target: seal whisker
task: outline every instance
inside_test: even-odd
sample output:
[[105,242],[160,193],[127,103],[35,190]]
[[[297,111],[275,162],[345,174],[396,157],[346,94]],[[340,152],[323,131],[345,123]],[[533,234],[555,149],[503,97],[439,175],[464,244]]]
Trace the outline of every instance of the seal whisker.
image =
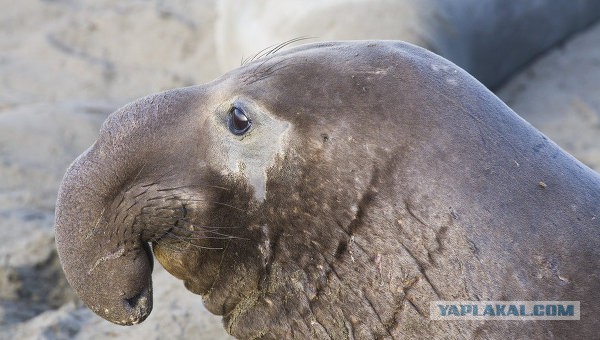
[[201,184],[203,185],[186,186],[189,188],[202,188],[207,187],[212,188],[219,189],[227,191],[230,191],[230,189],[225,187],[215,185],[205,184]]
[[247,82],[247,84],[251,84],[257,81],[263,80],[264,79],[270,76],[276,72],[285,68],[289,66],[288,64],[280,65],[285,61],[283,60],[276,62],[272,65],[267,68],[263,70],[260,70],[253,74],[253,78]]
[[[199,226],[199,228],[201,228],[204,230],[210,230],[229,229],[245,229],[245,227],[241,226],[240,227],[224,226],[220,227],[208,226]],[[189,218],[179,218],[178,221],[186,222],[190,224],[193,224],[193,220],[192,222]]]
[[[177,208],[174,208],[166,206],[164,207],[155,207],[154,209],[158,211],[163,210],[176,211],[181,209]],[[151,206],[144,206],[143,209],[146,208],[151,208]]]
[[201,227],[206,230],[221,229],[245,229],[245,227]]
[[247,210],[241,209],[226,203],[218,202],[213,201],[212,203],[219,205],[228,207],[236,210],[242,212],[247,212]]
[[171,237],[186,244],[196,248],[199,249],[218,250],[223,250],[223,248],[221,247],[211,247],[201,246],[188,241],[188,240],[183,237],[176,235],[171,232],[163,237]]
[[140,168],[139,170],[131,181],[131,185],[130,187],[127,191],[131,189],[133,187],[139,176],[143,171],[146,166],[147,166],[148,162],[146,161]]
[[271,45],[267,47],[262,49],[255,54],[251,57],[247,58],[242,58],[241,66],[242,64],[242,66],[247,64],[262,57],[262,54],[271,49],[275,47],[277,45]]
[[118,204],[117,202],[116,209],[120,209],[119,208],[124,201],[125,199],[125,195],[122,193],[120,193],[120,200]]
[[162,236],[167,236],[168,233],[170,233],[170,235],[176,235],[179,239],[192,240],[218,239],[225,239],[236,238],[238,237],[228,235],[218,236],[206,236],[202,233],[198,231],[197,233],[191,232],[190,233],[190,235],[177,235],[172,232],[177,229],[181,229],[184,231],[190,231],[183,228],[179,227],[175,227],[168,231],[169,232]]
[[184,236],[179,236],[180,238],[188,240],[197,240],[214,239],[223,240],[236,238],[237,239],[244,239],[242,238],[241,238],[233,236],[202,236],[198,237]]
[[[267,70],[263,70],[263,65],[270,59],[265,57],[267,57],[275,54],[282,49],[294,43],[301,41],[310,39],[314,39],[314,37],[302,36],[304,37],[297,37],[283,42],[277,45],[268,47],[262,50],[249,61],[253,62],[264,58],[264,60],[255,68],[253,72],[243,79],[243,83],[249,84],[253,83],[259,80],[264,79],[270,75],[273,71],[278,70],[274,68],[275,65],[270,66]],[[282,60],[277,63],[283,62]]]
[[[181,200],[187,202],[209,202],[218,205],[225,206],[238,211],[246,213],[248,211],[231,205],[226,203],[213,201],[208,201],[204,199],[184,199],[180,198],[177,194],[173,194],[173,195],[162,196],[161,198],[163,198],[167,200]],[[153,200],[157,199],[159,198],[153,198],[155,199]],[[153,199],[148,199],[151,200]]]
[[242,237],[219,233],[212,231],[206,231],[204,232],[209,233],[222,236],[222,237],[238,239],[247,240],[251,240],[248,238]]
[[[216,235],[223,238],[233,238],[237,239],[250,240],[250,239],[244,237],[236,236],[219,232],[212,230],[207,229],[204,227],[198,227],[201,229],[195,230],[191,230],[187,227],[178,225],[174,225],[173,227],[168,230],[173,233],[173,230],[181,230],[190,234],[199,234],[203,235],[195,239],[213,238],[208,236],[203,236],[207,233],[211,234]],[[189,236],[184,236],[187,237]]]
[[287,46],[296,42],[312,39],[316,39],[314,37],[304,36],[300,37],[297,37],[284,42],[278,45],[274,48],[269,51],[265,56],[268,56],[274,54],[283,48]]
[[196,240],[213,239],[223,240],[235,238],[237,237],[229,236],[205,236],[203,237],[186,237],[186,239],[191,240]]
[[[188,250],[186,249],[181,249],[172,244],[166,243],[161,243],[160,246],[161,247],[174,252],[182,253]],[[183,241],[183,243],[187,244],[196,248],[206,250],[223,250],[223,248],[217,247],[208,247],[198,246],[188,242]]]
[[242,65],[249,63],[274,54],[283,48],[289,45],[300,41],[312,39],[316,39],[316,37],[304,36],[300,36],[302,37],[297,37],[283,42],[275,45],[271,45],[263,49],[258,52],[251,58],[242,60]]
[[157,196],[149,198],[145,201],[152,201],[165,199],[163,200],[170,200],[174,198],[177,198],[178,194],[170,194],[172,195]]
[[155,191],[160,192],[171,191],[183,189],[192,188],[204,188],[206,187],[219,189],[229,191],[229,189],[220,186],[205,184],[201,185],[187,186],[183,186],[168,188],[164,188],[158,189]]

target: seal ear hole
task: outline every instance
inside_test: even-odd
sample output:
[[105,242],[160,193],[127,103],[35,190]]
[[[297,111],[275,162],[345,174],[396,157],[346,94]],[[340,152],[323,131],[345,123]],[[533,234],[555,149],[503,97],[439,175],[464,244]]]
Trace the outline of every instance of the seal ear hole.
[[229,129],[233,134],[238,135],[242,135],[246,133],[250,129],[252,122],[241,108],[234,106],[228,111],[228,125]]
[[335,254],[335,258],[339,258],[347,251],[348,247],[348,243],[345,241],[340,241],[338,244]]

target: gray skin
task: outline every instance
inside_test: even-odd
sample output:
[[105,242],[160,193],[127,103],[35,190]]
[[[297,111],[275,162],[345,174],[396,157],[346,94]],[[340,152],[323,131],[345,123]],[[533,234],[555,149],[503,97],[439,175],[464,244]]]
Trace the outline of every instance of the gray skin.
[[[238,338],[400,338],[404,336],[453,338],[526,337],[596,337],[600,311],[600,176],[573,158],[517,115],[469,74],[437,55],[407,43],[387,41],[312,43],[258,59],[208,84],[168,91],[140,99],[112,114],[104,124],[97,142],[68,169],[59,193],[56,212],[56,242],[66,276],[80,298],[99,315],[117,324],[134,324],[144,320],[152,308],[151,259],[148,242],[161,264],[191,291],[202,296],[207,309],[222,316],[227,331]],[[429,302],[436,300],[581,300],[581,321],[430,321]],[[242,109],[253,124],[241,137],[230,132],[228,122],[232,106]]]

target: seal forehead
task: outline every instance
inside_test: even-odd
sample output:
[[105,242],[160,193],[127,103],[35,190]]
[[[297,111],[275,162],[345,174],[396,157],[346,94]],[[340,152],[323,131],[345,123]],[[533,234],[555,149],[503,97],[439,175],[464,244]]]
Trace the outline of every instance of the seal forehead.
[[[453,68],[454,65],[440,58],[433,56],[417,46],[395,42],[364,41],[355,43],[345,42],[335,42],[323,44],[311,44],[291,49],[253,62],[231,73],[229,79],[234,85],[243,87],[242,91],[249,93],[256,97],[264,97],[265,91],[269,96],[266,101],[284,101],[288,103],[301,98],[301,107],[327,106],[331,103],[326,101],[338,93],[338,99],[349,105],[372,103],[376,98],[371,98],[370,103],[350,93],[358,89],[366,94],[371,89],[382,89],[379,99],[395,95],[396,91],[391,91],[390,86],[398,87],[404,83],[417,81],[419,76],[414,74],[417,69],[429,64],[434,64],[441,69]],[[430,69],[421,72],[431,73]],[[342,97],[341,92],[346,92]],[[310,93],[308,99],[306,93]]]
[[[208,159],[211,167],[226,175],[241,176],[247,179],[254,189],[257,200],[262,201],[266,197],[267,173],[279,157],[284,156],[292,126],[294,130],[294,140],[319,140],[321,135],[331,135],[345,140],[349,138],[368,143],[370,136],[378,135],[380,139],[390,142],[397,137],[391,129],[382,129],[384,122],[410,120],[415,118],[402,114],[402,110],[415,94],[405,89],[418,83],[420,79],[414,58],[429,58],[424,51],[412,45],[364,41],[354,44],[342,42],[303,46],[262,59],[257,60],[224,76],[218,83],[219,95],[222,103],[209,120],[210,125],[206,130],[210,138]],[[248,134],[236,136],[228,131],[226,122],[227,112],[236,105],[244,109],[254,124]]]
[[307,65],[322,65],[334,70],[345,70],[351,73],[354,67],[362,65],[370,65],[384,69],[395,62],[419,63],[425,65],[431,62],[421,63],[424,59],[436,63],[442,68],[453,64],[446,60],[429,53],[424,49],[408,43],[395,41],[339,41],[335,42],[308,44],[282,51],[270,56],[253,61],[244,67],[233,71],[247,73],[243,78],[251,80],[262,79],[269,75],[276,75],[279,71],[290,68],[294,71]]

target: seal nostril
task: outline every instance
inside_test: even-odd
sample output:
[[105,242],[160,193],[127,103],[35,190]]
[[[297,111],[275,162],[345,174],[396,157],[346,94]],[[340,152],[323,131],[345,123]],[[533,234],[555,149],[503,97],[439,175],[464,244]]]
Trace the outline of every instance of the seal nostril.
[[141,292],[130,298],[126,298],[125,301],[128,306],[132,308],[135,308],[138,304],[143,294],[143,292]]
[[122,299],[122,309],[121,309],[109,316],[109,320],[118,324],[131,325],[140,323],[148,317],[152,309],[152,289],[150,285],[138,293],[131,297]]

